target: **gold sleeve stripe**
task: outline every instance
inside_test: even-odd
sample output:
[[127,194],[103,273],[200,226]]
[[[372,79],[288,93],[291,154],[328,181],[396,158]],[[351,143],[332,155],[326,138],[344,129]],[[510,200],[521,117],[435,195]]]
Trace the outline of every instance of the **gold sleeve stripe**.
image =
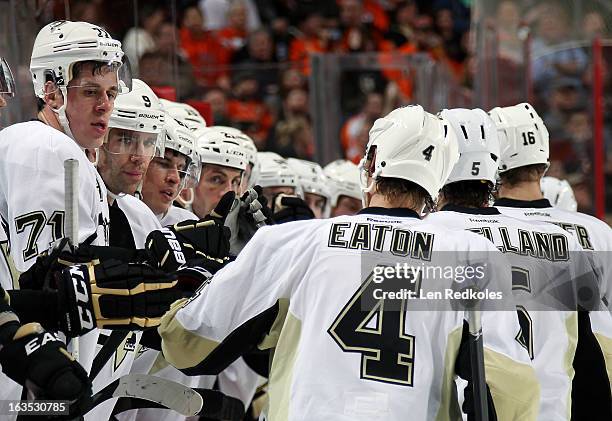
[[[571,312],[566,320],[566,333],[568,342],[567,345],[567,351],[565,357],[565,369],[571,385],[571,379],[573,379],[575,372],[573,365],[574,358],[576,353],[578,338],[578,312]],[[571,386],[566,397],[567,407],[566,419],[571,420]]]
[[498,419],[505,420],[528,421],[537,419],[540,401],[540,387],[535,371],[531,365],[520,363],[504,355],[485,347],[484,354],[486,380],[490,389]]
[[213,351],[220,343],[206,338],[205,338],[185,329],[175,317],[178,310],[182,308],[187,299],[182,299],[173,303],[170,309],[162,318],[158,331],[162,339],[162,351],[165,359],[171,364],[179,369],[184,369],[194,367]]
[[463,326],[461,325],[450,332],[448,336],[444,361],[444,370],[442,383],[441,385],[442,389],[440,395],[440,406],[435,419],[437,421],[456,420],[461,419],[461,411],[459,407],[456,392],[455,379],[455,365],[462,337]]
[[612,389],[612,338],[606,336],[599,333],[594,333],[595,336],[599,344],[603,354],[604,358],[611,389]]
[[291,313],[287,313],[283,327],[282,332],[279,337],[271,367],[268,390],[269,398],[269,402],[268,421],[284,421],[289,419],[289,406],[291,394],[291,385],[293,378],[294,365],[296,360],[301,333],[301,321]]
[[289,300],[285,298],[278,299],[278,304],[279,310],[270,330],[257,347],[261,350],[269,349],[276,346],[288,312]]

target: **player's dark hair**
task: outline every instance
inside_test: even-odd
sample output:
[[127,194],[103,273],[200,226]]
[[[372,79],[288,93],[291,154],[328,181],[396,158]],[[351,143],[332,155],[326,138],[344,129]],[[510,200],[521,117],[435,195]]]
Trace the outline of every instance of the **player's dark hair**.
[[488,181],[474,180],[466,180],[451,183],[444,186],[441,192],[445,202],[454,205],[464,207],[472,207],[477,208],[488,207],[489,203],[493,201],[493,196],[494,184]]
[[512,169],[499,174],[500,180],[500,184],[511,187],[523,182],[528,182],[539,181],[543,176],[547,168],[547,164],[533,164]]
[[[91,74],[93,76],[98,75],[102,75],[104,70],[108,69],[109,67],[108,63],[100,61],[95,61],[89,60],[91,61],[83,61],[73,64],[72,69],[72,79],[78,78],[84,67],[90,64],[92,65]],[[117,69],[119,65],[115,63],[110,66],[114,72]]]
[[419,209],[424,203],[428,209],[433,209],[433,202],[427,191],[416,183],[406,180],[397,178],[381,177],[376,180],[376,188],[377,192],[386,198],[390,202],[400,202],[407,201],[412,209]]

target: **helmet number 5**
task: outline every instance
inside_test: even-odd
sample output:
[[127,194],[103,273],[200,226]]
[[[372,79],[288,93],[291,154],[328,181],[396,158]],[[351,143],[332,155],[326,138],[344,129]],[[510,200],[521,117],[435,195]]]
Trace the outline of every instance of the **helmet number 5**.
[[481,162],[479,161],[475,161],[477,162],[473,162],[471,173],[471,175],[476,176],[479,174],[480,168],[479,169]]

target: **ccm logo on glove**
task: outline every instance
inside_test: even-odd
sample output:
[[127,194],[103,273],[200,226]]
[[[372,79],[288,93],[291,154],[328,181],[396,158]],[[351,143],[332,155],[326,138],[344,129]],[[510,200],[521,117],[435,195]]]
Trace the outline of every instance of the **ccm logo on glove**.
[[62,341],[57,333],[46,332],[42,335],[36,337],[31,340],[25,345],[26,355],[30,355],[38,349],[43,346],[49,342]]
[[94,326],[93,321],[93,317],[89,309],[89,296],[87,292],[87,286],[85,280],[85,274],[82,269],[88,266],[71,266],[69,269],[71,276],[76,299],[81,326],[86,329],[93,329]]
[[[177,263],[182,264],[186,263],[186,260],[179,242],[176,240],[176,236],[174,232],[167,228],[162,228],[160,231],[163,233],[164,237],[168,239],[168,243],[174,253],[175,259]],[[162,260],[162,265],[164,263]]]

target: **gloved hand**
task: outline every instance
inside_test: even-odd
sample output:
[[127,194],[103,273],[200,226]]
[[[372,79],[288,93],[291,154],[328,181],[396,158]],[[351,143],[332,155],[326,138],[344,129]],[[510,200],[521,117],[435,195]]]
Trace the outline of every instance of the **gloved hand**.
[[[56,333],[46,331],[37,323],[30,323],[22,325],[6,300],[0,297],[0,311],[3,315],[0,322],[0,364],[4,373],[10,378],[16,382],[27,387],[38,399],[61,400],[69,401],[70,419],[83,414],[88,406],[92,395],[91,384],[86,372],[65,349],[65,344],[61,341]],[[0,287],[0,296],[5,297],[5,291]]]
[[177,280],[175,276],[141,263],[125,263],[114,260],[107,260],[102,262],[98,261],[72,266],[58,273],[58,306],[62,316],[59,321],[59,328],[69,337],[79,336],[95,328],[132,330],[156,326],[160,323],[161,316],[169,309],[171,304],[183,296],[177,285]]
[[172,226],[151,232],[148,236],[145,244],[149,257],[148,261],[153,265],[167,272],[174,272],[184,265],[193,260],[205,259],[210,261],[210,270],[216,271],[215,267],[224,264],[229,254],[230,244],[229,245],[230,229],[224,226],[225,219],[235,197],[225,195],[210,215],[198,221],[188,220],[180,222]]
[[314,219],[314,214],[307,204],[300,197],[282,194],[278,194],[274,199],[272,208],[273,218],[276,223],[284,223],[294,221]]

